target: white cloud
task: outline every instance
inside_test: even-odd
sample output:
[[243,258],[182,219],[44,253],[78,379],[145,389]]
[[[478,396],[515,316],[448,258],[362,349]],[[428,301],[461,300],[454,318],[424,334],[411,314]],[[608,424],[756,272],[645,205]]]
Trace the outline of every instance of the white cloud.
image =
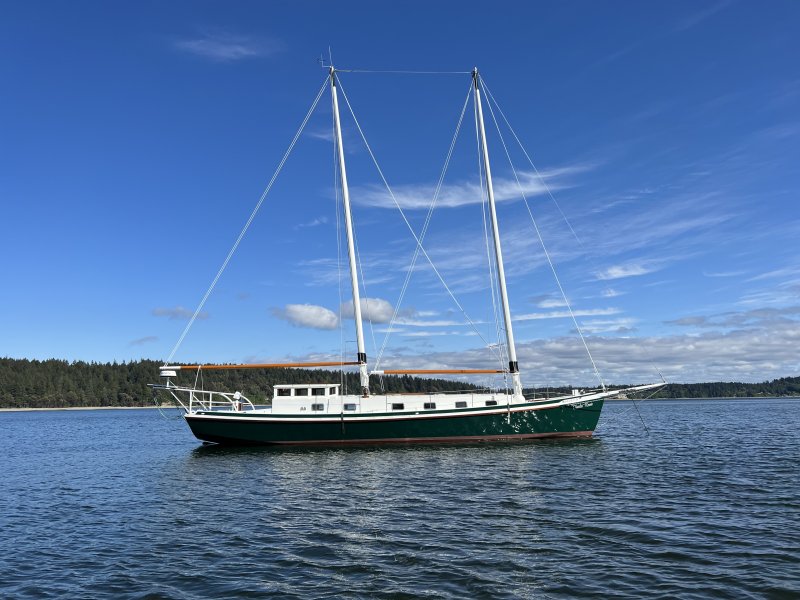
[[635,276],[639,276],[651,273],[657,271],[660,267],[656,266],[650,261],[634,261],[626,263],[612,266],[595,274],[598,280],[611,280]]
[[305,135],[311,138],[328,142],[334,142],[334,131],[330,128],[325,129],[313,130],[306,131]]
[[[387,323],[391,321],[394,312],[394,308],[392,304],[386,300],[378,298],[361,298],[360,302],[362,318],[365,321],[371,321],[374,323]],[[354,318],[354,302],[351,300],[342,304],[341,311],[343,316],[347,318]]]
[[544,309],[551,308],[556,308],[563,307],[567,305],[563,299],[557,298],[547,298],[541,300],[537,302],[537,306]]
[[[454,320],[427,320],[410,317],[398,317],[396,323],[407,326],[420,327],[444,327],[464,325],[465,324]],[[482,322],[480,321],[472,321],[477,324]]]
[[336,329],[339,324],[339,318],[334,312],[322,306],[307,304],[288,304],[282,309],[276,308],[271,311],[275,316],[288,322],[297,327],[303,327],[317,329],[329,330]]
[[580,327],[583,334],[613,333],[626,334],[635,331],[634,325],[636,324],[637,320],[633,318],[619,318],[617,319],[608,319],[606,320],[598,319],[582,322],[580,323]]
[[624,294],[624,293],[612,288],[605,288],[601,293],[602,296],[606,298],[611,298],[620,296]]
[[321,216],[304,223],[301,223],[295,226],[295,229],[298,229],[316,227],[328,223],[328,218],[325,216]]
[[137,346],[155,342],[159,339],[157,336],[147,336],[133,340],[128,344],[131,346]]
[[728,7],[732,2],[732,0],[722,0],[710,6],[707,5],[702,9],[687,16],[678,23],[674,28],[674,32],[681,32],[693,28],[711,17],[720,11]]
[[[660,380],[656,368],[663,372],[668,381],[683,382],[724,381],[762,381],[796,374],[800,366],[797,348],[800,344],[800,306],[789,306],[781,309],[759,310],[730,313],[704,318],[728,326],[738,322],[741,326],[656,336],[638,337],[619,336],[620,327],[630,329],[633,320],[619,319],[593,320],[586,324],[589,335],[586,339],[602,375],[607,383],[640,383]],[[517,353],[524,385],[593,385],[597,383],[583,345],[577,335],[547,339],[533,339],[517,342]],[[490,368],[498,364],[490,349],[480,346],[459,351],[437,352],[433,351],[408,353],[407,349],[398,349],[384,357],[381,366],[387,368]],[[420,332],[428,335],[411,337],[420,341],[435,336],[440,332]],[[469,378],[473,382],[501,384],[498,380]],[[612,335],[596,335],[604,328],[612,328]],[[703,317],[691,317],[698,324],[704,323]]]
[[[586,170],[590,167],[578,165],[541,171],[540,176],[533,172],[518,172],[520,184],[514,179],[495,177],[493,180],[495,200],[501,202],[520,199],[520,186],[526,198],[547,193],[548,188],[553,191],[570,187],[572,185],[562,179]],[[483,196],[481,185],[476,176],[475,181],[452,184],[442,186],[436,204],[437,208],[450,208],[481,203]],[[435,193],[436,184],[394,185],[392,189],[398,204],[404,209],[428,209]],[[371,185],[355,188],[352,193],[353,201],[362,205],[381,208],[394,208],[395,204],[384,186]]]
[[774,278],[787,277],[792,277],[800,275],[800,266],[790,266],[782,268],[762,273],[747,280],[748,281],[757,281]]
[[268,57],[280,51],[283,46],[279,40],[260,38],[218,31],[216,32],[207,32],[192,38],[182,39],[174,41],[174,47],[181,51],[217,62],[231,62],[251,58]]
[[704,277],[717,278],[738,277],[743,275],[747,272],[743,271],[730,271],[726,272],[703,272]]
[[[158,317],[165,317],[171,320],[188,320],[193,316],[193,311],[191,311],[182,306],[177,306],[172,308],[160,307],[152,309],[151,314]],[[197,314],[197,319],[207,319],[209,315],[204,310]]]
[[[570,318],[570,311],[556,311],[540,313],[532,313],[524,314],[512,317],[513,321],[522,321],[546,319],[561,318]],[[600,316],[617,314],[621,311],[616,308],[606,308],[604,309],[596,309],[576,310],[572,311],[575,317]]]
[[800,306],[794,305],[778,308],[766,307],[738,312],[734,311],[706,316],[689,316],[665,322],[671,325],[710,328],[721,330],[736,328],[766,328],[776,326],[780,323],[789,323],[800,313]]

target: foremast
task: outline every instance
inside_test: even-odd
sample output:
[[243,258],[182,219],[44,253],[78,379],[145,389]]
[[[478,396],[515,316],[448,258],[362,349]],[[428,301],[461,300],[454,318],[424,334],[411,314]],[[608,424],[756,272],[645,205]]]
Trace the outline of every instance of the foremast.
[[359,367],[361,393],[363,397],[369,397],[369,378],[364,340],[359,287],[350,201],[344,154],[338,102],[337,91],[336,72],[333,66],[329,66],[336,143],[339,165],[340,181],[342,193],[351,280],[355,325],[356,323],[357,359]]
[[512,379],[513,392],[515,396],[522,396],[522,387],[516,353],[510,310],[508,301],[500,238],[496,212],[492,178],[482,109],[480,77],[476,67],[472,73],[480,142],[486,182],[498,276],[498,281],[503,314],[509,362],[509,373]]

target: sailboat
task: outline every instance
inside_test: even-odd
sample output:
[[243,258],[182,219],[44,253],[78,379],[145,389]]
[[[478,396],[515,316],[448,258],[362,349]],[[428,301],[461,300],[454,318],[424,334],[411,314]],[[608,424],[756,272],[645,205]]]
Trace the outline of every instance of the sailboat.
[[[568,395],[540,398],[524,396],[509,306],[488,147],[484,125],[482,99],[483,84],[477,68],[471,72],[480,153],[494,249],[496,281],[502,312],[508,363],[499,369],[397,369],[369,370],[363,330],[362,308],[338,97],[339,80],[336,70],[331,64],[325,86],[330,88],[339,179],[347,243],[357,349],[355,361],[340,361],[264,364],[218,365],[209,364],[191,365],[165,364],[160,371],[162,382],[150,386],[155,390],[169,395],[183,410],[183,416],[194,435],[204,442],[241,445],[324,445],[515,441],[535,438],[591,436],[596,428],[605,399],[662,387],[664,382],[613,389],[601,388],[587,390],[573,389]],[[209,390],[196,386],[180,385],[174,381],[182,370],[197,373],[212,369],[358,367],[360,393],[349,395],[340,383],[283,384],[274,386],[270,405],[256,405],[240,392]],[[370,375],[432,375],[436,374],[461,375],[489,374],[505,376],[509,384],[500,390],[452,393],[406,394],[375,393],[371,385]]]

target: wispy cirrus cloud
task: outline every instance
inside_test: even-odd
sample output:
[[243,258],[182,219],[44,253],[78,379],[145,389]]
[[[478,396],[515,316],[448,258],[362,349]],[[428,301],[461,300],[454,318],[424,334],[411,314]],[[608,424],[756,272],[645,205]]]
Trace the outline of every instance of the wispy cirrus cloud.
[[296,225],[293,229],[299,229],[310,228],[320,226],[328,223],[328,218],[325,216],[321,216],[316,218],[315,218],[310,221]]
[[748,281],[758,281],[776,278],[791,277],[800,276],[800,265],[793,265],[765,272],[754,276],[748,279]]
[[601,291],[601,296],[605,298],[612,298],[624,295],[625,292],[620,291],[612,288],[607,288]]
[[598,280],[611,280],[644,275],[657,271],[661,268],[652,261],[631,261],[626,263],[611,266],[595,274]]
[[764,327],[790,322],[798,323],[797,318],[800,313],[800,305],[793,305],[779,308],[767,307],[742,311],[731,311],[719,314],[690,316],[664,322],[665,324],[687,327],[726,329]]
[[576,317],[598,316],[618,314],[621,310],[617,308],[603,308],[601,309],[591,309],[575,310],[571,313],[567,310],[546,312],[530,313],[512,316],[512,321],[522,321],[548,319],[565,318],[569,318],[573,315]]
[[674,31],[679,32],[688,30],[700,24],[732,4],[732,0],[722,0],[712,5],[708,6],[689,15],[684,18],[674,27]]
[[[151,314],[157,317],[164,317],[170,320],[189,320],[195,312],[179,305],[175,307],[159,307],[152,309]],[[196,318],[201,320],[209,318],[209,313],[202,311],[198,313]]]
[[739,270],[739,271],[710,272],[703,272],[703,276],[711,278],[721,278],[738,277],[743,275],[747,272]]
[[[573,187],[575,183],[569,180],[570,176],[589,170],[593,166],[585,164],[542,170],[538,174],[526,171],[518,172],[520,180],[519,185],[515,179],[494,177],[493,185],[496,202],[503,202],[520,199],[521,192],[530,197],[547,193],[548,188],[552,191]],[[482,203],[483,193],[480,182],[476,179],[472,182],[467,181],[441,186],[436,206],[440,208],[451,208]],[[428,209],[434,196],[436,188],[436,184],[412,184],[393,186],[394,198],[403,210]],[[357,187],[352,194],[354,202],[367,206],[381,208],[395,208],[395,202],[384,187],[376,185]]]
[[334,142],[334,134],[333,129],[330,128],[326,129],[306,130],[305,135],[311,138],[328,142]]
[[283,44],[279,39],[250,36],[222,31],[208,31],[192,37],[174,40],[173,47],[177,50],[219,63],[239,61],[246,59],[263,58],[271,56],[283,50]]

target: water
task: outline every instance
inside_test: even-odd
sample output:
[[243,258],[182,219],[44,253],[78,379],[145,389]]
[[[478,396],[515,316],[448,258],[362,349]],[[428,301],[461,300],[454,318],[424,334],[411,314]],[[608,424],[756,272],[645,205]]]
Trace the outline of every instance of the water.
[[217,598],[570,598],[575,597],[800,598],[800,400],[650,401],[640,405],[649,436],[628,403],[608,403],[595,439],[463,446],[389,447],[370,449],[229,449],[200,446],[181,421],[166,421],[154,410],[0,413],[3,464],[0,494],[0,597]]

